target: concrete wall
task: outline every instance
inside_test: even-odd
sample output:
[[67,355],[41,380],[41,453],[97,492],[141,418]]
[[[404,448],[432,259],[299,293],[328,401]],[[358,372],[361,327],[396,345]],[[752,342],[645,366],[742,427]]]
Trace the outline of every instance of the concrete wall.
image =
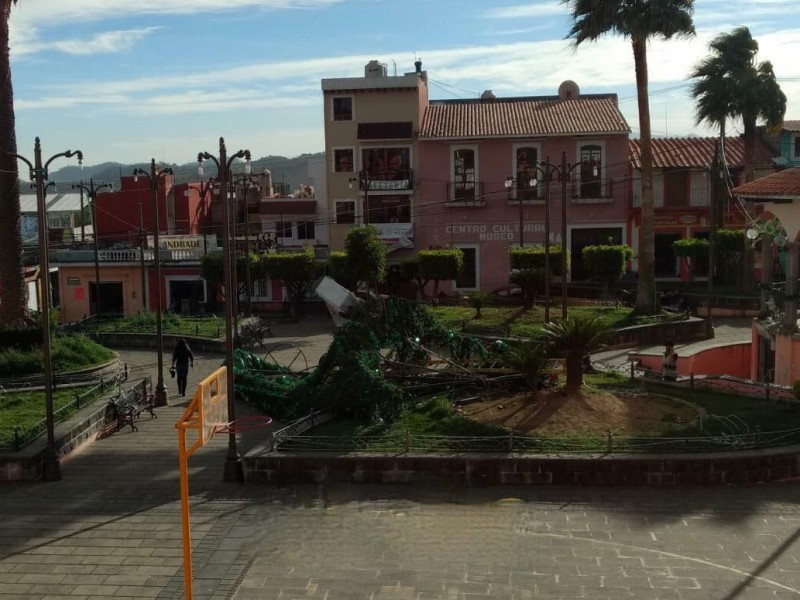
[[243,458],[246,482],[269,484],[339,482],[362,483],[403,483],[437,481],[462,484],[601,485],[650,485],[661,486],[751,483],[786,480],[800,475],[800,447],[792,447],[749,452],[688,455],[600,455],[576,457],[548,456],[520,456],[504,454],[428,455],[381,456],[365,454],[306,453],[297,455],[263,452],[249,454]]
[[[94,266],[61,264],[59,268],[59,290],[61,319],[61,323],[71,323],[82,319],[92,314],[90,307],[90,284],[95,281]],[[113,266],[102,262],[100,269],[101,283],[121,282],[123,289],[123,308],[126,315],[136,314],[142,310],[144,294],[141,288],[141,275],[138,266],[123,265],[119,266]]]
[[792,386],[794,382],[800,380],[800,337],[795,335],[777,334],[775,342],[775,385]]
[[[750,341],[716,347],[701,351],[689,356],[680,356],[680,348],[676,349],[679,355],[677,366],[678,376],[687,377],[692,374],[697,375],[726,375],[746,379],[750,377],[751,345]],[[663,358],[662,354],[630,352],[628,356],[630,360],[638,361],[642,367],[659,374],[662,370]]]

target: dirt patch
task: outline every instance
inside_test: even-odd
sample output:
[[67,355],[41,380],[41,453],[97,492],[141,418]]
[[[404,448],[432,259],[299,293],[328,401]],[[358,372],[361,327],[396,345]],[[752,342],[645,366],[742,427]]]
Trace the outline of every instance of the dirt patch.
[[610,429],[616,433],[650,433],[662,430],[668,426],[687,425],[699,415],[699,409],[690,405],[662,397],[649,395],[627,396],[584,389],[568,395],[561,391],[540,391],[535,395],[527,393],[481,401],[464,406],[460,409],[465,416],[478,421],[498,425],[524,433],[532,432],[558,434],[579,432],[604,433]]

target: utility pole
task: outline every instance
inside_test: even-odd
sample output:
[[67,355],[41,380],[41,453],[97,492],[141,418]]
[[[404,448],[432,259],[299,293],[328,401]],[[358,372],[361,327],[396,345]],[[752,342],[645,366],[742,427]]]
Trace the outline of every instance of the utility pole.
[[143,309],[145,311],[149,310],[149,306],[146,283],[145,252],[145,234],[143,218],[143,205],[140,199],[138,203],[139,219],[140,262],[141,280],[141,289]]
[[717,212],[721,204],[720,192],[721,188],[720,181],[722,174],[720,163],[720,141],[718,140],[715,145],[714,157],[711,167],[711,186],[709,202],[709,232],[707,292],[707,302],[706,327],[708,337],[713,337],[713,323],[711,315],[714,285],[716,245]]

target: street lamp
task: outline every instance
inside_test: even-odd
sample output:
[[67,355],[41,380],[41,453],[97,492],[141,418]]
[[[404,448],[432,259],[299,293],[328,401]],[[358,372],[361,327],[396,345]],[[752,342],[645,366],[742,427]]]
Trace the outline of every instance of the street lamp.
[[[87,188],[81,181],[79,184],[73,184],[71,189],[81,189],[81,197],[85,191],[91,203],[93,228],[94,246],[95,280],[95,296],[96,316],[100,318],[102,311],[101,307],[99,256],[99,238],[97,229],[96,208],[96,195],[101,189],[108,188],[110,192],[113,188],[112,183],[106,183],[96,186],[91,177]],[[82,232],[82,242],[86,240]],[[82,220],[83,215],[81,211]]]
[[[524,245],[523,240],[523,199],[522,194],[517,193],[517,199],[519,207],[519,245],[521,249]],[[506,178],[504,185],[508,192],[508,200],[511,201],[512,197],[512,191],[519,179],[510,176]],[[529,189],[535,188],[537,182],[535,177],[531,177],[527,182]]]
[[235,180],[233,184],[235,189],[237,184],[241,186],[244,198],[245,214],[245,237],[246,259],[246,276],[247,298],[247,304],[248,316],[252,316],[251,283],[251,268],[249,238],[249,230],[250,226],[249,215],[249,194],[250,190],[254,190],[259,194],[261,187],[249,174]]
[[351,190],[353,186],[353,183],[358,182],[359,190],[363,188],[364,194],[363,222],[365,225],[369,225],[369,214],[368,195],[370,187],[370,179],[367,169],[364,169],[359,172],[359,176],[355,178],[349,178],[348,182]]
[[37,210],[41,289],[41,302],[43,355],[46,419],[47,445],[42,455],[43,464],[42,473],[42,481],[56,481],[61,479],[60,461],[55,448],[53,397],[53,378],[51,348],[50,317],[50,293],[48,248],[45,194],[45,183],[48,179],[48,167],[56,158],[77,156],[79,164],[82,164],[83,157],[82,152],[69,150],[53,155],[43,163],[40,138],[36,136],[34,150],[34,163],[19,154],[11,153],[12,156],[26,163],[29,167],[30,179],[35,182],[37,201]]
[[549,169],[555,174],[562,185],[561,212],[562,264],[562,319],[566,321],[567,315],[567,255],[567,182],[569,181],[572,171],[583,164],[579,162],[572,165],[568,164],[566,158],[566,149],[562,153],[561,165],[557,166],[551,163],[548,156],[541,165]]
[[[232,297],[233,287],[233,276],[231,264],[230,213],[229,199],[225,197],[228,188],[227,183],[229,179],[231,163],[238,158],[245,158],[245,173],[250,175],[250,163],[251,155],[249,150],[239,150],[228,159],[224,139],[220,136],[219,143],[219,159],[207,152],[198,152],[198,174],[201,178],[203,174],[202,164],[204,160],[211,160],[216,164],[218,172],[218,179],[223,195],[223,261],[224,279],[227,298],[225,305],[226,337],[226,370],[228,413],[228,422],[232,422],[235,418],[233,367],[233,338],[232,325],[233,317],[232,313],[233,307]],[[244,481],[242,462],[237,450],[235,432],[229,432],[228,447],[223,477],[224,481]]]
[[158,192],[159,182],[163,177],[174,174],[172,168],[165,168],[157,173],[155,159],[151,159],[150,173],[140,168],[134,169],[134,181],[138,182],[139,175],[145,177],[148,181],[151,192],[152,202],[154,237],[154,259],[156,278],[156,320],[157,354],[158,359],[157,368],[157,384],[155,392],[155,402],[157,406],[167,406],[167,393],[163,375],[163,347],[162,324],[162,288],[159,233]]

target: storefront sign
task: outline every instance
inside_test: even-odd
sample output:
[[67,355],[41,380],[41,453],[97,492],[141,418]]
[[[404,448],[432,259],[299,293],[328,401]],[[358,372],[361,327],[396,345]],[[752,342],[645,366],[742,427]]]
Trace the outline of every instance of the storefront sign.
[[377,230],[379,238],[384,239],[414,238],[413,225],[408,223],[390,223],[388,224],[375,224],[373,225]]
[[[493,241],[497,240],[502,241],[512,241],[519,238],[519,224],[500,223],[492,224],[481,224],[474,223],[470,224],[454,224],[445,226],[445,235],[457,237],[459,241]],[[524,233],[543,233],[545,228],[543,223],[530,222],[522,224]]]
[[[217,247],[217,238],[215,234],[202,236],[182,235],[163,235],[159,237],[159,242],[162,249],[174,250],[213,249]],[[153,237],[148,235],[148,245],[151,249],[154,244]]]
[[71,277],[67,277],[67,285],[71,286],[80,285],[80,277],[70,276]]

